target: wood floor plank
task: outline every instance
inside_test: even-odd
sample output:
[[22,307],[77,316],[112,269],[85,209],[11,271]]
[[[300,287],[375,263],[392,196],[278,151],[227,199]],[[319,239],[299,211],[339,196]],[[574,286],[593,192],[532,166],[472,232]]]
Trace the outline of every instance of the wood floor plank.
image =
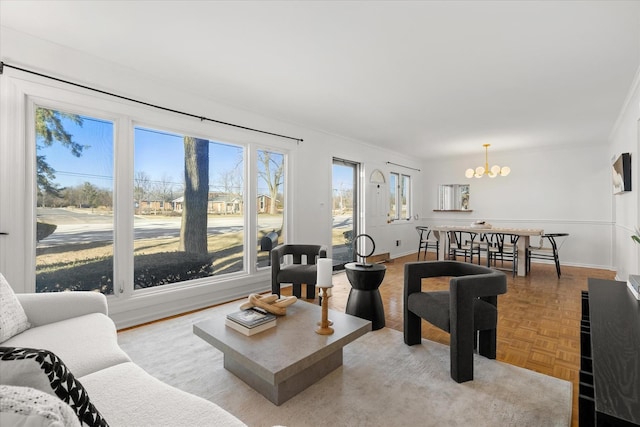
[[[572,426],[578,426],[577,390],[580,355],[579,334],[579,325],[581,314],[581,291],[587,289],[587,278],[592,277],[612,280],[615,276],[613,271],[563,266],[561,279],[557,277],[554,265],[533,263],[531,273],[525,277],[513,277],[508,273],[508,292],[497,299],[499,308],[497,360],[573,382],[573,403]],[[416,261],[416,254],[386,262],[387,271],[380,289],[385,311],[386,326],[401,331],[403,327],[402,311],[403,307],[404,263]],[[334,275],[333,297],[329,301],[331,308],[344,311],[351,287],[344,273]],[[449,345],[449,335],[423,321],[422,334],[423,338]],[[428,284],[423,283],[423,289],[427,286],[431,289],[448,289],[448,279],[429,279]],[[427,260],[435,260],[435,254],[428,253]]]

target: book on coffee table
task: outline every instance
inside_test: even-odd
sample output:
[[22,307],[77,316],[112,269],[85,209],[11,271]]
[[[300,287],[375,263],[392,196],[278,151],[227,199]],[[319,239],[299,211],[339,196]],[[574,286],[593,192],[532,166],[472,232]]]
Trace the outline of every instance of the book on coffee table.
[[266,322],[254,327],[250,328],[244,326],[226,317],[225,322],[226,326],[247,336],[251,336],[276,326],[276,320],[274,319],[271,321]]
[[277,317],[273,314],[261,309],[253,307],[245,310],[242,310],[228,314],[226,315],[227,319],[231,320],[247,328],[253,328],[268,322],[275,321]]

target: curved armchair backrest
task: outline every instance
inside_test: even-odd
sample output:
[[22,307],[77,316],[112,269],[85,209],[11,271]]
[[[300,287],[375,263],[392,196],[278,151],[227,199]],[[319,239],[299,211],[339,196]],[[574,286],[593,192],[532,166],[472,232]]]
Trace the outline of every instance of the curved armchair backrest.
[[452,277],[450,281],[450,291],[454,299],[454,293],[464,292],[475,297],[491,296],[506,293],[507,289],[506,274],[487,267],[474,264],[454,261],[426,261],[405,263],[404,277],[405,281],[404,292],[405,301],[409,294],[421,291],[421,279],[432,277]]
[[[327,258],[327,252],[326,247],[322,245],[306,244],[284,244],[273,248],[270,254],[271,258],[272,288],[272,293],[280,295],[280,285],[284,275],[294,283],[294,295],[299,296],[300,286],[301,283],[307,283],[307,298],[313,298],[317,272],[315,267],[318,258]],[[293,265],[283,266],[281,265],[287,255],[291,256],[293,261]]]
[[429,228],[430,227],[422,226],[416,226],[415,228],[417,232],[419,235],[421,241],[428,239],[431,231]]
[[[421,318],[450,333],[450,351],[451,377],[459,383],[473,379],[473,350],[477,347],[480,354],[491,359],[496,358],[497,295],[507,293],[507,276],[502,272],[483,266],[453,261],[430,261],[405,263],[404,310],[404,342],[409,345],[419,344],[421,340]],[[421,292],[421,279],[429,277],[451,277],[449,291]],[[476,331],[479,331],[476,345]]]
[[317,258],[326,258],[327,254],[326,247],[321,245],[305,244],[282,244],[271,250],[272,265],[279,264],[281,263],[286,255],[291,255],[293,260],[293,264],[302,264],[304,255],[306,258],[305,264],[317,264]]

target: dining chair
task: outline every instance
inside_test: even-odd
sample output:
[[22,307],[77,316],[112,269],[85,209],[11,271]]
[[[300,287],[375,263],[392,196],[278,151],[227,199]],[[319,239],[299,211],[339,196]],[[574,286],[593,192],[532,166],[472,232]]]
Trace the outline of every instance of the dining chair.
[[554,261],[558,278],[561,276],[561,268],[559,258],[559,247],[556,239],[568,237],[569,233],[551,233],[547,234],[540,235],[540,241],[538,246],[529,245],[527,249],[526,270],[528,274],[531,268],[531,259],[552,260]]
[[491,266],[492,260],[494,268],[498,268],[497,265],[498,259],[501,264],[499,269],[504,269],[504,261],[511,262],[511,271],[513,276],[516,276],[517,272],[517,242],[520,236],[506,233],[486,233],[487,247],[487,266]]
[[426,260],[427,250],[431,248],[435,249],[437,255],[439,248],[439,241],[436,237],[431,235],[432,230],[425,226],[416,226],[415,228],[419,235],[419,245],[417,257],[417,261],[419,261],[422,250],[424,250],[423,260]]
[[480,249],[481,245],[478,233],[463,231],[451,231],[450,236],[449,258],[456,261],[458,255],[463,255],[465,263],[469,258],[469,262],[473,263],[474,255],[477,255],[477,263],[480,264]]

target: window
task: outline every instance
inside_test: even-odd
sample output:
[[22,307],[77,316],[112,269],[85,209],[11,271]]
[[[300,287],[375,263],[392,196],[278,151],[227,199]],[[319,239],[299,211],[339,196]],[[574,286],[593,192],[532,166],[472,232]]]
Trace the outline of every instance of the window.
[[412,216],[411,211],[411,177],[407,175],[391,172],[389,181],[390,185],[390,191],[389,220],[392,221],[403,219],[409,220]]
[[401,175],[401,182],[399,196],[400,194],[400,207],[401,205],[400,218],[403,219],[410,219],[411,217],[410,201],[411,187],[411,180],[410,176],[405,175]]
[[98,290],[106,294],[113,294],[114,217],[113,212],[113,151],[114,123],[98,118],[51,109],[37,107],[35,114],[37,206],[36,215],[36,292],[44,292],[74,290]]
[[[257,150],[257,157],[256,184],[258,200],[256,204],[257,208],[257,235],[258,239],[257,254],[257,268],[270,266],[270,253],[265,249],[275,247],[279,242],[284,243],[284,221],[285,193],[284,189],[285,175],[285,158],[284,154],[272,151],[262,150]],[[263,238],[273,237],[274,241],[265,247],[261,244]]]
[[389,201],[390,203],[388,216],[391,221],[398,219],[398,210],[397,212],[398,201],[397,194],[399,178],[398,174],[391,172],[389,180]]
[[134,180],[133,184],[135,204],[134,217],[134,289],[140,289],[244,270],[244,239],[243,178],[244,151],[242,147],[223,144],[205,139],[190,137],[156,129],[136,127],[134,133],[135,147]]
[[[274,245],[285,241],[285,203],[286,154],[285,150],[259,149],[252,143],[233,144],[174,130],[187,127],[192,122],[168,119],[173,128],[136,124],[127,113],[115,112],[107,119],[99,114],[79,114],[84,108],[56,102],[54,108],[44,103],[35,107],[33,116],[36,166],[30,180],[37,184],[37,191],[30,198],[36,206],[35,230],[37,234],[35,256],[30,262],[35,268],[35,288],[38,293],[72,290],[92,290],[125,298],[139,291],[171,285],[176,286],[217,282],[217,276],[250,276],[269,266],[269,252],[260,249],[260,240],[267,234],[277,234]],[[226,293],[236,282],[219,280]],[[258,246],[251,253],[246,250],[248,242],[257,242]],[[250,170],[245,158],[255,159]],[[135,117],[145,116],[144,112],[136,111]]]

